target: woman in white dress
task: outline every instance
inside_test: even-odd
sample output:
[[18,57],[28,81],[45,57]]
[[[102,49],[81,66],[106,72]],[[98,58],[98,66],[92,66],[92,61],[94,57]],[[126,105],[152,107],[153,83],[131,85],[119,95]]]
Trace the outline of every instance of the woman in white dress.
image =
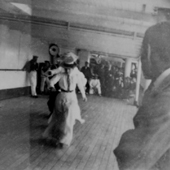
[[[54,110],[50,120],[49,125],[43,134],[43,137],[49,139],[53,139],[57,140],[57,144],[64,144],[69,146],[71,143],[73,136],[73,128],[76,120],[80,120],[80,123],[84,123],[85,120],[81,118],[80,109],[77,98],[77,97],[75,90],[77,85],[84,101],[88,101],[87,100],[85,93],[84,86],[85,78],[82,76],[83,74],[77,72],[76,65],[77,56],[75,54],[71,53],[67,53],[63,62],[62,68],[63,67],[65,71],[63,72],[58,73],[55,77],[55,79],[50,80],[50,87],[54,87],[55,83],[59,82],[59,84],[61,91],[57,96],[55,102]],[[84,81],[81,80],[84,78]]]

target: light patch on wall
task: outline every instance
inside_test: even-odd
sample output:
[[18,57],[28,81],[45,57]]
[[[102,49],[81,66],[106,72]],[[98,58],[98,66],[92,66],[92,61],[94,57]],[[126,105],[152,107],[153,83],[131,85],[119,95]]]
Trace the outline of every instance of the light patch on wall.
[[28,13],[26,14],[31,15],[32,14],[32,10],[31,9],[28,5],[20,3],[10,3],[13,5],[18,8],[25,13]]

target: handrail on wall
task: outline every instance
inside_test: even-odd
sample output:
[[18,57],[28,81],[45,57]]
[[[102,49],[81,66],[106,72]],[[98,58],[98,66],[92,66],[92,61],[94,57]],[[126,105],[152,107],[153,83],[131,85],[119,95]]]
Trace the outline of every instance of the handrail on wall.
[[25,71],[22,69],[0,69],[0,71]]

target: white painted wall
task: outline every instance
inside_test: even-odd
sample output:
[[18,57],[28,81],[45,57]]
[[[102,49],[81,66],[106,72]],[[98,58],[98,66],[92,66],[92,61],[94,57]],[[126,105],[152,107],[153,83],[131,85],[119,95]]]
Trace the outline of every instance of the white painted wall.
[[48,44],[37,39],[34,39],[28,34],[23,33],[19,31],[13,30],[12,30],[6,25],[1,24],[0,27],[0,86],[0,90],[4,89],[8,89],[15,88],[30,86],[29,85],[27,77],[27,73],[24,71],[5,71],[1,70],[2,69],[16,69],[21,70],[25,64],[28,60],[32,59],[32,55],[38,55],[39,57],[38,62],[42,62],[45,60],[49,60],[48,48]]
[[0,71],[0,90],[6,89],[10,89],[24,87],[29,86],[28,77],[26,72],[24,71],[20,72],[22,71]]
[[[62,46],[59,45],[60,50],[60,54],[63,54],[68,52],[72,52],[76,54],[75,48],[69,48]],[[56,44],[58,45],[57,42]]]

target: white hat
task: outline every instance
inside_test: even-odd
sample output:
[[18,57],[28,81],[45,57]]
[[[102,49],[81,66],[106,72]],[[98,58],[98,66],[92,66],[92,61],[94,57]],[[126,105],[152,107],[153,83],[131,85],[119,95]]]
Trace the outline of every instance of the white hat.
[[71,52],[67,53],[64,55],[63,63],[63,67],[68,68],[72,68],[76,66],[76,62],[75,64],[76,60],[77,62],[78,56]]

